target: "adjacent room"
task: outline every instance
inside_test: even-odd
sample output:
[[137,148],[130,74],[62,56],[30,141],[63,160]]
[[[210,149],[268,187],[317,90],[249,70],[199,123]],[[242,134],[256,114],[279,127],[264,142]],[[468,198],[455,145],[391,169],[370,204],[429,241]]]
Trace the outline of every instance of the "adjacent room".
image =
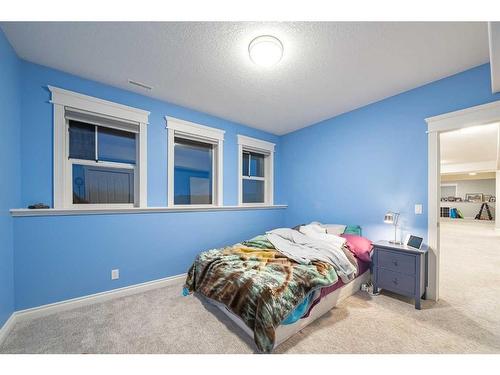
[[0,332],[1,354],[427,354],[500,354],[500,219],[496,216],[500,186],[500,22],[53,22],[1,21],[0,26]]
[[471,220],[481,220],[490,222],[494,224],[496,220],[496,171],[499,164],[499,123],[469,127],[458,130],[443,133],[440,138],[441,160],[441,176],[440,215],[443,221],[460,222],[454,219]]

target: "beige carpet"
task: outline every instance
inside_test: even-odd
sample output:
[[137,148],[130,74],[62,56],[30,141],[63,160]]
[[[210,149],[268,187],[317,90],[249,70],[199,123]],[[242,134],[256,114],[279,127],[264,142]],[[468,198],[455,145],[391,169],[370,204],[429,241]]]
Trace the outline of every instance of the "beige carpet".
[[[279,347],[276,353],[500,353],[500,237],[489,223],[444,222],[442,226],[442,278],[441,299],[438,303],[424,301],[422,311],[415,310],[410,300],[386,294],[371,298],[361,291],[349,298],[336,308]],[[18,322],[0,349],[3,353],[251,353],[255,350],[252,342],[223,314],[211,306],[205,306],[195,297],[181,297],[181,284],[53,315],[26,322]]]

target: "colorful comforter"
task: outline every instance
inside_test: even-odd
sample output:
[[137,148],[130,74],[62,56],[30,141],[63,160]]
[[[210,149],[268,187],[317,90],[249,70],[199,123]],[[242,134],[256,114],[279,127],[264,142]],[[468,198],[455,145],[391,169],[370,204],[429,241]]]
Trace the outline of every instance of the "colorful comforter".
[[188,272],[185,288],[191,293],[196,292],[210,299],[224,304],[228,309],[241,318],[254,333],[254,339],[258,349],[263,352],[272,352],[275,340],[275,330],[286,317],[316,289],[332,285],[338,281],[337,273],[331,264],[321,261],[314,261],[309,264],[300,264],[288,258],[276,250],[264,234],[242,243],[219,249],[210,250],[199,254]]

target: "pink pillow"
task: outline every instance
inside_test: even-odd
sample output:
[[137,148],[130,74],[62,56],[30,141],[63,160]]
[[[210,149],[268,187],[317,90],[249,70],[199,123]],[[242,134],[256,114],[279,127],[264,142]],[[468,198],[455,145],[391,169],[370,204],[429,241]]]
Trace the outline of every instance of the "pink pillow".
[[359,259],[365,262],[371,262],[370,253],[372,249],[372,242],[364,237],[352,234],[342,234],[341,237],[345,238],[347,242],[346,243],[351,252]]

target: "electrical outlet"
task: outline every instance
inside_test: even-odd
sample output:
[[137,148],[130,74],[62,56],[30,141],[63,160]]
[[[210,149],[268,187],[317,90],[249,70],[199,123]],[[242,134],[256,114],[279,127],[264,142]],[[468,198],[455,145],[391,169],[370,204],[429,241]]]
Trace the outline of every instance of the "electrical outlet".
[[419,215],[422,214],[423,210],[423,208],[422,204],[415,204],[415,214]]
[[119,279],[119,269],[115,269],[111,270],[111,279],[114,280]]

